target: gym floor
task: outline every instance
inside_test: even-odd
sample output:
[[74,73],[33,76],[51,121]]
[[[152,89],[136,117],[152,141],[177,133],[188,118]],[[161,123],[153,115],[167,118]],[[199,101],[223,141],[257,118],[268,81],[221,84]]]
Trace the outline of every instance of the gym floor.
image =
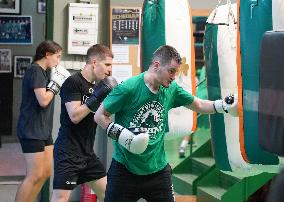
[[[0,149],[0,191],[1,201],[12,202],[14,201],[14,198],[19,184],[22,180],[25,174],[25,170],[26,170],[24,157],[22,153],[21,148],[19,143],[4,143]],[[176,202],[196,202],[196,200],[195,196],[183,196],[179,195],[177,196],[176,197]],[[175,148],[175,151],[169,152],[173,154],[175,152],[177,156],[177,151]],[[181,160],[177,158],[176,161],[177,161]]]
[[21,148],[19,143],[4,143],[0,149],[0,191],[1,201],[9,202],[13,202],[14,200],[18,185],[19,185],[24,177],[26,170],[24,157],[22,153]]

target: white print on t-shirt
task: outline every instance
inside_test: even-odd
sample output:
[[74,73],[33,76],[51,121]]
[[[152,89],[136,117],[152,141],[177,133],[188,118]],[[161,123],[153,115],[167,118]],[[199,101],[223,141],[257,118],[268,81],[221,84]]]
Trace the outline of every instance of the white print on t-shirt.
[[[89,97],[90,96],[84,95],[83,96],[82,104],[86,103],[86,101]],[[88,90],[90,94],[93,94],[94,90],[93,88],[89,88],[89,90]]]
[[157,139],[157,138],[156,134],[162,131],[164,125],[163,122],[164,108],[159,102],[155,101],[151,102],[149,102],[145,104],[138,110],[134,116],[132,121],[130,123],[130,127],[142,128],[148,132],[150,139]]
[[66,184],[70,184],[75,185],[78,183],[76,182],[70,181],[66,181]]

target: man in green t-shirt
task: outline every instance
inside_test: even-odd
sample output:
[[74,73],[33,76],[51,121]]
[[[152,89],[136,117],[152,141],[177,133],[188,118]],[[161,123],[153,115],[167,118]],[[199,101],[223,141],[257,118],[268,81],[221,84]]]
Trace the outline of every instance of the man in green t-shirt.
[[[226,102],[222,100],[211,101],[207,100],[203,100],[193,96],[177,84],[174,80],[177,72],[181,63],[181,57],[175,48],[167,45],[159,47],[153,54],[151,65],[147,71],[142,73],[127,80],[115,87],[98,109],[94,117],[96,122],[107,131],[107,135],[113,139],[114,150],[113,159],[107,177],[107,184],[105,202],[135,202],[140,198],[144,198],[149,202],[153,201],[174,202],[173,188],[171,180],[171,169],[167,161],[164,148],[164,140],[165,134],[168,130],[168,112],[172,108],[183,106],[200,113],[229,113],[235,116],[237,115],[237,97],[231,96],[225,98]],[[111,114],[115,114],[115,121],[112,123]]]

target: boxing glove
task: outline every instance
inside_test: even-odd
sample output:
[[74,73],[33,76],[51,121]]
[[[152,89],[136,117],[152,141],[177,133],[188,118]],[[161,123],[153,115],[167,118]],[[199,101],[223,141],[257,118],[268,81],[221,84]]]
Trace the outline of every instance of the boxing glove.
[[217,113],[228,113],[233,116],[236,117],[238,116],[238,99],[237,94],[233,94],[226,96],[224,100],[215,100],[213,104],[214,109],[216,112]]
[[56,95],[59,91],[61,87],[64,82],[70,75],[69,71],[67,70],[63,67],[59,65],[57,66],[52,68],[51,71],[51,76],[50,81],[47,87],[47,89],[51,91]]
[[[106,131],[108,136],[113,139],[117,141],[121,145],[129,151],[135,154],[139,154],[143,153],[146,149],[148,145],[149,139],[149,135],[148,133],[137,128],[129,129],[129,130],[118,124],[111,122],[108,127]],[[133,132],[129,131],[132,130]]]
[[111,91],[117,84],[117,82],[114,77],[109,76],[99,82],[94,88],[93,94],[87,99],[85,103],[89,109],[93,112],[95,112],[98,108],[100,104],[104,99]]

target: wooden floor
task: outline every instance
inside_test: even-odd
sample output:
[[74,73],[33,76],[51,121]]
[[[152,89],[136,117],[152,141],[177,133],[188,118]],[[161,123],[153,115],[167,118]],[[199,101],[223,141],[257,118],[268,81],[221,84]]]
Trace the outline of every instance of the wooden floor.
[[196,202],[196,197],[194,196],[182,196],[178,195],[177,197],[176,195],[176,202]]

